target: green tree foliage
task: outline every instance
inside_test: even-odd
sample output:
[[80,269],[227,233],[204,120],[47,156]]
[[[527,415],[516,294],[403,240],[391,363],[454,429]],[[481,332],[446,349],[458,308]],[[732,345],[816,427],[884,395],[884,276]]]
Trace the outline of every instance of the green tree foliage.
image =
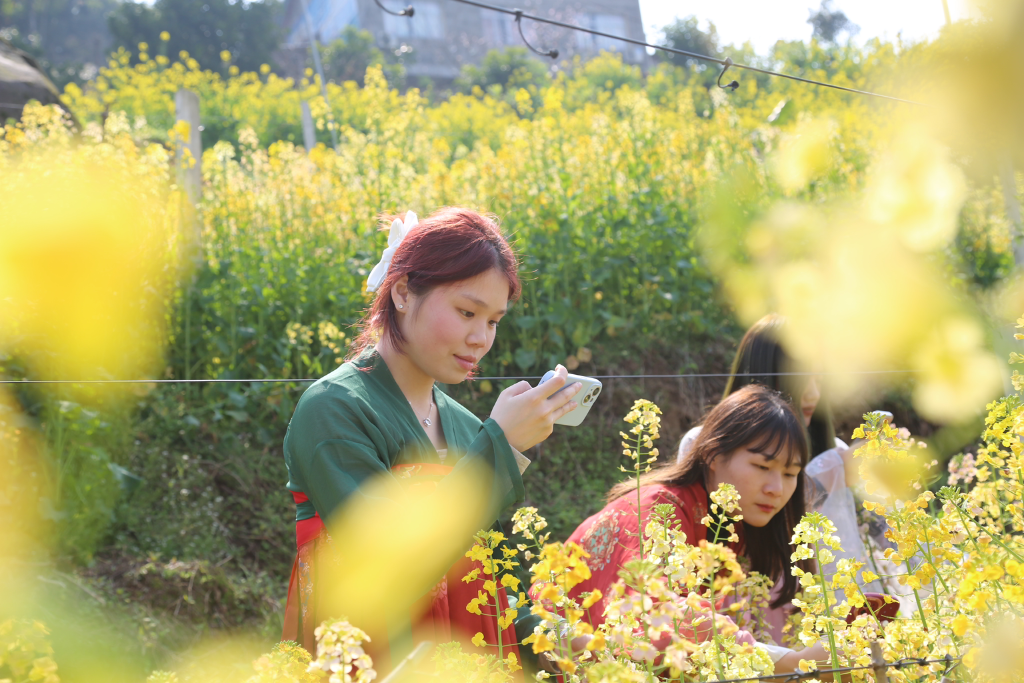
[[807,21],[813,28],[813,37],[823,42],[836,43],[841,33],[845,33],[851,37],[859,31],[859,26],[851,21],[841,10],[832,8],[832,0],[823,0],[818,10],[812,11]]
[[[403,44],[394,50],[383,51],[377,47],[374,37],[370,32],[352,25],[347,25],[339,37],[322,47],[321,58],[323,63],[326,80],[337,83],[354,82],[363,85],[367,68],[374,66],[381,66],[389,84],[395,87],[402,87],[406,81],[405,65],[415,58],[411,47]],[[307,65],[312,67],[312,58]]]
[[485,56],[481,65],[467,65],[463,67],[459,77],[455,80],[455,87],[459,92],[470,93],[475,87],[487,92],[513,92],[519,88],[542,87],[548,84],[551,79],[546,65],[530,55],[525,47],[511,47],[503,50],[490,50]]
[[366,69],[370,66],[384,64],[384,55],[377,47],[371,33],[348,24],[339,37],[323,47],[321,57],[327,79],[338,83],[353,81],[363,85]]
[[[663,44],[671,48],[716,57],[722,56],[716,26],[709,21],[706,30],[702,30],[696,17],[691,15],[685,18],[679,18],[664,28],[664,37]],[[695,67],[699,70],[706,68],[707,62],[682,55],[658,52],[656,56],[659,61],[665,61],[686,68]]]
[[[128,1],[121,4],[110,16],[109,23],[115,46],[134,51],[140,42],[146,42],[152,50],[166,49],[169,57],[185,50],[205,68],[225,72],[229,66],[221,57],[222,51],[230,52],[230,63],[243,71],[257,71],[262,63],[269,63],[282,38],[280,19],[282,5],[279,0],[265,0],[247,3],[224,0],[159,0],[153,5]],[[159,37],[165,30],[171,35],[165,47]]]

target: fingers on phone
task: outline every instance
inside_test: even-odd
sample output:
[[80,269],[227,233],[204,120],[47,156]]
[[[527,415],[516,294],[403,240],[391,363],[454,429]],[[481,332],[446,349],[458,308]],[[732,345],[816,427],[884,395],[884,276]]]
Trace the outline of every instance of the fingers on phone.
[[521,380],[505,389],[504,391],[509,393],[510,395],[517,396],[533,388],[529,382],[525,380]]
[[579,392],[582,387],[581,383],[578,382],[572,385],[571,385],[556,395],[549,397],[559,405],[559,407],[563,406],[568,402]]
[[578,404],[576,401],[570,401],[557,409],[552,413],[553,420],[557,420],[559,419],[576,408]]
[[557,374],[555,376],[537,387],[541,392],[545,399],[550,398],[563,389],[567,380],[567,378],[561,375]]

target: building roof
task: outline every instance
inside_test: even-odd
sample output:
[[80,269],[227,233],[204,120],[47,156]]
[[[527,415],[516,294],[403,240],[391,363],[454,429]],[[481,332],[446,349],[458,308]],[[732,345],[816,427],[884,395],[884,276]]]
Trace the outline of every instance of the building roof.
[[[303,8],[307,5],[315,36],[320,42],[327,43],[338,37],[346,26],[351,24],[370,32],[381,49],[395,50],[404,45],[412,49],[412,58],[406,64],[407,74],[445,80],[456,78],[464,64],[479,64],[488,50],[523,45],[512,16],[446,0],[379,0],[395,12],[411,4],[415,11],[411,18],[387,14],[372,0],[286,0],[287,47],[305,49],[310,39]],[[517,7],[529,13],[641,41],[645,40],[638,0],[517,0]],[[648,57],[644,49],[625,43],[523,19],[523,32],[532,45],[544,49],[558,49],[560,61],[579,55],[586,58],[605,50],[621,52],[626,63],[646,64]],[[493,0],[496,5],[505,6],[507,2]]]

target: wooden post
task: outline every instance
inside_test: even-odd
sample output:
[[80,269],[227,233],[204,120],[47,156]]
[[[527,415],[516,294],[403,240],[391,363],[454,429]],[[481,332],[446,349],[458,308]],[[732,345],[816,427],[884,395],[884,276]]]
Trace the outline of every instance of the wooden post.
[[871,655],[871,661],[876,683],[888,683],[887,670],[886,663],[883,656],[880,644],[877,642],[870,643]]
[[[197,94],[183,88],[175,93],[176,121],[187,122],[188,138],[177,143],[177,174],[179,186],[184,188],[185,196],[181,214],[183,261],[187,270],[188,284],[184,297],[185,379],[191,379],[191,302],[197,264],[202,255],[201,228],[195,207],[201,198],[201,164],[202,150],[199,99]],[[188,385],[189,396],[192,396],[192,385]],[[184,154],[185,149],[189,151],[189,155]]]
[[301,100],[302,123],[303,139],[307,154],[316,146],[316,133],[314,123],[308,101]]
[[335,152],[339,152],[338,133],[333,116],[333,112],[328,95],[325,74],[320,57],[317,34],[309,12],[307,0],[301,0],[315,68],[320,80],[321,91],[327,110],[328,127],[329,127]]
[[189,133],[188,141],[179,145],[178,156],[182,160],[182,153],[185,148],[189,150],[194,161],[194,166],[179,161],[179,176],[189,199],[189,203],[193,206],[201,199],[201,164],[202,150],[199,99],[197,94],[189,90],[181,89],[175,95],[176,121],[187,121]]

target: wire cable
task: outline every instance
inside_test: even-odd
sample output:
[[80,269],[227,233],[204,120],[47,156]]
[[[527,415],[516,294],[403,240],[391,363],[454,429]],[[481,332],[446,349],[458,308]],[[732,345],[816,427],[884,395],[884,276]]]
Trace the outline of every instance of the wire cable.
[[543,50],[537,48],[530,44],[526,38],[522,28],[522,19],[524,15],[521,10],[515,10],[515,22],[520,36],[524,44],[533,52],[539,55],[555,59],[559,56],[559,52],[557,49]]
[[947,664],[944,674],[948,674],[954,667],[960,663],[960,657],[953,658],[948,655],[941,659],[920,659],[906,658],[890,663],[885,663],[880,665],[854,666],[826,669],[818,669],[813,671],[775,674],[754,677],[714,680],[707,683],[741,683],[757,681],[773,681],[787,683],[799,681],[808,678],[816,678],[823,674],[845,673],[862,670],[873,670],[879,668],[895,668],[900,669],[910,666],[925,666],[931,664]]
[[379,0],[374,0],[374,1],[380,9],[389,14],[395,16],[403,16],[411,18],[414,16],[414,9],[411,5],[397,12],[389,9],[382,4]]
[[[920,102],[815,80],[744,64],[732,62],[730,58],[722,59],[706,55],[607,33],[593,29],[530,14],[518,9],[511,9],[490,4],[476,0],[451,0],[451,1],[509,15],[516,18],[517,25],[524,18],[543,23],[610,39],[622,41],[637,46],[663,51],[717,64],[723,66],[723,73],[728,68],[741,69],[809,84],[892,101],[920,106],[927,106]],[[734,82],[724,87],[735,90]],[[557,51],[552,51],[557,55]]]

